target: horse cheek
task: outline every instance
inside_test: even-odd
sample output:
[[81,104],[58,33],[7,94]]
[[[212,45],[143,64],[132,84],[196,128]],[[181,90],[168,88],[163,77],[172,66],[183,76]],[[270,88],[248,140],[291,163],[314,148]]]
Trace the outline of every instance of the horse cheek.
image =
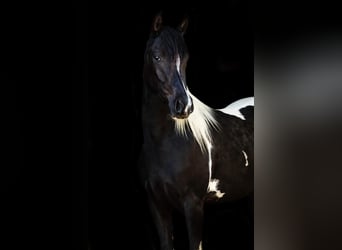
[[161,69],[163,68],[157,67],[155,73],[156,71],[156,75],[158,79],[162,82],[166,82],[167,79],[166,76],[165,72]]

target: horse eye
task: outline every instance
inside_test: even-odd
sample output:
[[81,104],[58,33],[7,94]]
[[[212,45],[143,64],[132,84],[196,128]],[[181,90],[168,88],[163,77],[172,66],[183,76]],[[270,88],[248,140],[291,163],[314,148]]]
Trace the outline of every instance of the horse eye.
[[162,59],[158,56],[153,56],[154,60],[159,61]]

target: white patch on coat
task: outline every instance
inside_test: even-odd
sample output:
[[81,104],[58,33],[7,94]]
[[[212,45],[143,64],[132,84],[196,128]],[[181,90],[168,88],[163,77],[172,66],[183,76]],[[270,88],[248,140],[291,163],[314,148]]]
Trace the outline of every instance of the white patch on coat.
[[200,241],[199,245],[198,250],[202,250],[202,241]]
[[248,157],[245,151],[243,149],[242,152],[245,158],[245,166],[248,166],[249,165],[248,161]]
[[180,66],[180,58],[178,54],[176,57],[176,68],[179,76],[179,80],[180,78],[182,83],[185,93],[186,91],[187,99],[187,106],[185,107],[185,111],[186,113],[188,109],[192,106],[192,102],[190,97],[190,93],[188,89],[185,85],[181,77]]
[[208,193],[211,192],[215,192],[215,194],[218,198],[222,198],[225,194],[226,193],[222,193],[218,188],[219,180],[217,179],[210,179],[208,187]]
[[207,148],[208,150],[208,160],[209,174],[209,178],[208,187],[209,189],[209,184],[211,179],[212,173],[212,159],[211,154],[212,144],[208,142]]
[[239,111],[243,108],[249,106],[254,106],[254,97],[246,97],[248,98],[243,98],[236,101],[230,104],[224,108],[222,109],[217,109],[220,111],[224,113],[232,115],[237,117],[243,120],[245,120],[245,118],[241,112]]

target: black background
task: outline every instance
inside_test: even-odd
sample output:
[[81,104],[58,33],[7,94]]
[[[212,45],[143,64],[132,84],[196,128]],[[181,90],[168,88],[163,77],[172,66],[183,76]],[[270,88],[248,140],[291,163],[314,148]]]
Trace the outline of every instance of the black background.
[[[192,92],[205,103],[215,108],[220,108],[239,98],[253,95],[253,34],[248,3],[229,1],[222,4],[142,4],[88,4],[82,1],[74,1],[68,6],[52,3],[11,3],[1,6],[4,44],[1,50],[1,79],[5,104],[3,120],[5,127],[1,175],[2,243],[8,249],[22,249],[26,247],[37,249],[67,249],[72,239],[72,249],[85,249],[90,245],[92,249],[151,249],[154,233],[146,206],[144,194],[138,184],[136,162],[141,143],[140,106],[143,54],[151,23],[155,14],[163,10],[165,24],[177,25],[186,14],[189,18],[189,27],[185,36],[190,54],[187,72],[187,82]],[[252,228],[247,226],[245,215],[229,207],[212,214],[208,209],[206,236],[213,249],[221,249],[222,244],[246,249],[251,243],[246,234]],[[176,242],[178,249],[186,249],[183,225],[179,219],[177,226],[178,238]]]
[[[141,145],[140,103],[143,51],[153,17],[158,11],[164,10],[165,23],[178,24],[185,13],[189,16],[189,27],[185,37],[189,47],[190,57],[187,72],[188,84],[192,92],[204,102],[215,108],[223,107],[234,100],[246,96],[253,95],[253,58],[255,41],[272,62],[279,62],[278,53],[285,54],[297,38],[339,28],[339,8],[316,1],[305,2],[291,1],[270,2],[226,1],[222,3],[189,4],[172,2],[168,3],[108,3],[100,2],[89,4],[85,1],[73,1],[69,4],[53,2],[46,3],[17,1],[8,3],[2,2],[0,8],[1,34],[1,51],[0,85],[2,105],[2,143],[0,173],[1,249],[87,249],[88,245],[93,249],[152,249],[153,230],[143,194],[137,181],[136,159]],[[214,211],[208,210],[206,221],[205,242],[211,242],[211,249],[222,249],[222,245],[236,249],[248,249],[251,243],[247,238],[248,226],[243,214],[229,207]],[[185,249],[182,225],[179,219],[177,226],[178,232],[177,249]]]

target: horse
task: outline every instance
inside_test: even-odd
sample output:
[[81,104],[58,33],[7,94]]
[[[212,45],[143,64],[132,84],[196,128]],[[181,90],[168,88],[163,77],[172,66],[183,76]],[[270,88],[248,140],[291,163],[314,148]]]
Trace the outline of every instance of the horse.
[[181,23],[176,27],[164,25],[162,15],[158,14],[154,18],[144,53],[142,105],[142,111],[141,115],[143,139],[140,158],[141,164],[140,170],[141,182],[147,195],[149,207],[158,235],[161,250],[173,250],[174,238],[173,212],[178,211],[184,216],[190,250],[202,250],[204,205],[208,203],[220,203],[236,201],[253,194],[254,167],[254,96],[240,99],[221,109],[212,108],[204,103],[191,93],[186,81],[186,69],[189,55],[184,36],[188,26],[188,18],[183,19]]

